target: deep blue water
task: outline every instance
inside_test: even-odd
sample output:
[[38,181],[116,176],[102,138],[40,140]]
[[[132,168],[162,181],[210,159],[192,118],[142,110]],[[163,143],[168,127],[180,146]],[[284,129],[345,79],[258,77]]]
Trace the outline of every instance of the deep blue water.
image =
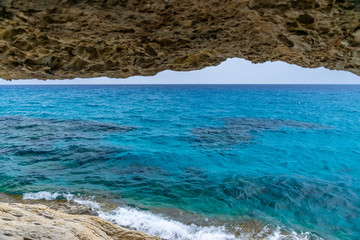
[[[229,236],[240,237],[243,230],[235,227],[255,219],[254,225],[266,226],[274,231],[278,228],[308,239],[360,239],[360,86],[330,85],[317,86],[293,85],[201,85],[92,86],[80,85],[76,86],[0,86],[0,191],[12,194],[39,193],[51,193],[56,198],[64,197],[60,193],[70,193],[85,198],[92,196],[93,200],[113,203],[141,213],[150,213],[168,220],[173,219],[187,225],[194,223],[198,226],[225,226],[222,230],[228,234],[213,239],[233,239]],[[123,225],[154,233],[130,222]],[[178,232],[174,238],[187,239]],[[194,239],[199,229],[192,229]]]

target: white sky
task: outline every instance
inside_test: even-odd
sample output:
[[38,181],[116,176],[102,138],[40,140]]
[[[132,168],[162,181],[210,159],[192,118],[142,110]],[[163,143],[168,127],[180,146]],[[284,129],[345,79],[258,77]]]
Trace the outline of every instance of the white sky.
[[323,68],[311,69],[307,69],[281,62],[267,62],[263,64],[254,64],[243,59],[234,58],[230,59],[215,67],[209,67],[198,71],[180,72],[171,71],[167,70],[159,73],[155,76],[149,77],[136,76],[125,79],[112,79],[104,77],[100,78],[65,80],[49,80],[45,81],[33,80],[23,80],[7,81],[0,79],[0,85],[38,84],[42,85],[53,84],[360,84],[360,77],[348,72],[340,71],[331,71]]

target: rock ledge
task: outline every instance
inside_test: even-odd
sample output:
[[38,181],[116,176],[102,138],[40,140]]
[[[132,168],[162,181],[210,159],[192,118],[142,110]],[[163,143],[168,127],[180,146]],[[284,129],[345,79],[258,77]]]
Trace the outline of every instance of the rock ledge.
[[78,239],[85,240],[108,240],[113,239],[120,240],[161,240],[157,237],[152,237],[140,232],[126,229],[100,218],[96,216],[82,215],[72,215],[53,210],[46,206],[37,204],[5,203],[0,203],[0,239],[18,240],[27,240],[46,239],[59,240],[70,239],[74,240]]

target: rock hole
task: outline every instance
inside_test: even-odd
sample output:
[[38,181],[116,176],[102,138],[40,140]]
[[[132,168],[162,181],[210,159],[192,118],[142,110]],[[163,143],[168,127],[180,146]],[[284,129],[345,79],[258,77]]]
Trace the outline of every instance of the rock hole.
[[292,33],[299,36],[307,36],[308,34],[309,33],[303,30],[291,30],[293,31],[289,31]]
[[13,67],[17,67],[21,64],[18,62],[11,62],[11,64]]
[[278,40],[288,47],[290,47],[288,48],[294,47],[294,43],[291,41],[285,36],[281,34],[279,34],[277,38]]
[[311,16],[308,14],[302,14],[304,15],[300,15],[298,18],[298,21],[303,24],[311,24],[315,22],[315,19]]
[[157,56],[157,52],[149,45],[148,44],[145,48],[145,52],[149,55],[152,56]]

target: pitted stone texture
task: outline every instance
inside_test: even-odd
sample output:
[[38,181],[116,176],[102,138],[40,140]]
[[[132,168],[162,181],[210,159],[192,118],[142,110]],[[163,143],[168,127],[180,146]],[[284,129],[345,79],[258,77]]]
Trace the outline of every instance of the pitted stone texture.
[[181,71],[198,69],[219,64],[228,58],[235,57],[244,58],[256,63],[278,60],[310,68],[323,66],[330,69],[345,70],[360,75],[360,10],[354,0],[181,0],[22,0],[1,0],[0,5],[0,78],[9,79],[57,79],[106,76],[116,78],[122,78],[137,75],[154,75],[160,71],[168,69]]

